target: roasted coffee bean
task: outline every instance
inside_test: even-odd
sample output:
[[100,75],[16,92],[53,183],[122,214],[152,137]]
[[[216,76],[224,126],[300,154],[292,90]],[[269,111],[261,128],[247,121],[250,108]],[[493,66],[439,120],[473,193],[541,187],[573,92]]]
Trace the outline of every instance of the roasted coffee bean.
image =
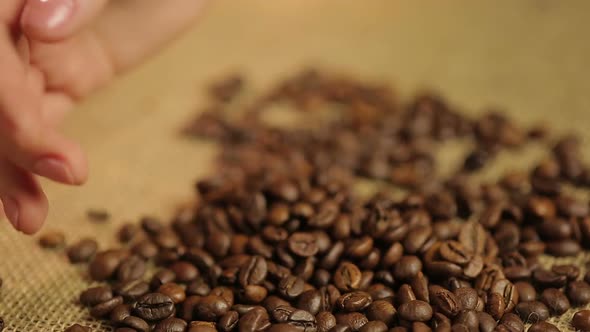
[[366,314],[367,318],[371,321],[381,321],[387,324],[387,325],[391,325],[394,321],[396,317],[397,313],[394,307],[390,302],[382,300],[378,300],[373,302],[368,306],[366,310]]
[[416,276],[412,278],[410,285],[416,297],[416,299],[421,300],[426,302],[430,302],[430,299],[428,285],[428,280],[421,271]]
[[408,302],[416,300],[416,297],[410,285],[406,284],[403,284],[398,290],[395,299],[398,305],[399,304],[408,303]]
[[205,296],[209,294],[211,290],[211,289],[208,283],[204,280],[202,278],[198,278],[187,285],[186,292],[187,295],[194,295]]
[[384,322],[378,321],[369,321],[359,329],[359,332],[387,332],[388,328],[386,324]]
[[432,327],[433,327],[435,331],[450,331],[451,327],[451,320],[446,316],[440,313],[434,313],[432,320]]
[[314,316],[310,313],[304,310],[296,310],[292,312],[287,321],[289,325],[298,327],[303,330],[307,330],[311,331],[313,330],[317,330],[316,320]]
[[381,263],[380,265],[384,268],[389,268],[396,264],[402,257],[404,248],[403,247],[399,242],[394,242],[384,254],[382,258],[381,259]]
[[463,310],[455,317],[454,322],[454,324],[460,324],[464,325],[467,329],[467,331],[479,331],[479,318],[476,311],[474,310]]
[[270,225],[267,226],[262,229],[262,238],[266,241],[272,243],[278,243],[287,239],[289,236],[288,232],[284,229],[276,226]]
[[455,241],[446,241],[441,245],[440,249],[440,253],[441,257],[445,260],[456,264],[463,265],[467,264],[473,257],[471,253],[459,242]]
[[449,317],[453,317],[459,313],[463,309],[460,305],[460,303],[457,298],[453,293],[448,290],[441,287],[430,287],[431,303],[437,311],[443,313]]
[[415,228],[408,233],[403,243],[405,252],[412,254],[417,254],[431,237],[433,232],[432,227],[428,226],[420,226]]
[[523,321],[515,314],[511,313],[507,313],[500,319],[500,324],[505,326],[509,328],[510,331],[514,331],[523,332],[525,327]]
[[274,295],[270,295],[272,296],[269,296],[264,300],[263,305],[268,312],[271,313],[276,307],[281,306],[288,306],[289,304],[290,303]]
[[337,324],[338,325],[342,324],[347,326],[353,331],[359,331],[361,327],[368,323],[366,316],[361,313],[357,312],[352,312],[354,313],[338,314],[335,315]]
[[80,303],[86,306],[93,306],[109,300],[113,298],[113,294],[111,288],[108,286],[96,286],[98,287],[93,287],[86,290],[82,292],[79,298]]
[[331,274],[329,271],[322,269],[316,269],[313,276],[311,281],[316,287],[320,287],[325,286],[329,283],[331,278]]
[[336,304],[337,307],[342,310],[348,312],[362,311],[371,304],[372,300],[370,294],[362,291],[352,291],[354,292],[347,293],[342,295],[337,299]]
[[520,316],[522,320],[526,323],[534,323],[548,319],[550,315],[549,310],[545,304],[539,301],[530,301],[528,302],[520,302],[515,308],[514,312]]
[[465,249],[474,254],[482,254],[485,246],[486,232],[482,225],[478,223],[474,222],[469,222],[464,225],[459,233],[458,240],[463,246]]
[[432,307],[427,303],[423,301],[418,300],[414,300],[406,303],[401,304],[398,309],[398,313],[400,318],[408,321],[419,321],[424,322],[429,320],[432,318],[433,312]]
[[564,275],[567,277],[568,281],[572,281],[577,279],[580,274],[580,268],[572,264],[564,264],[562,265],[553,265],[551,269],[552,271],[553,272],[559,275]]
[[174,283],[167,283],[162,285],[158,288],[157,292],[165,295],[171,298],[175,304],[178,304],[182,302],[186,299],[186,294],[184,289],[181,285]]
[[195,307],[194,311],[197,319],[205,321],[214,321],[229,311],[232,306],[230,303],[220,296],[212,294],[201,298]]
[[321,260],[319,264],[320,267],[325,269],[330,270],[337,266],[339,262],[340,256],[344,253],[345,247],[344,242],[338,241],[332,246]]
[[91,308],[90,312],[91,316],[97,318],[103,317],[109,314],[114,308],[123,303],[123,298],[119,296],[117,296],[96,305]]
[[304,290],[304,284],[305,284],[304,280],[294,275],[290,275],[281,279],[281,280],[277,286],[278,292],[283,296],[287,298],[295,298],[301,294]]
[[134,245],[131,249],[132,253],[139,256],[144,258],[145,259],[149,259],[155,257],[158,253],[158,247],[150,240],[144,240]]
[[299,332],[303,330],[300,327],[293,325],[285,323],[278,323],[280,324],[275,324],[271,325],[269,329],[266,331],[271,332]]
[[[77,324],[73,324],[75,325],[72,325],[65,330],[65,332],[90,332],[93,330],[89,327],[84,326]],[[0,327],[0,331],[2,331],[4,327],[4,323],[2,322]]]
[[453,292],[456,298],[459,307],[465,310],[475,310],[477,305],[478,297],[477,291],[470,287],[461,287],[454,290]]
[[140,332],[148,332],[150,329],[150,327],[146,321],[138,317],[132,316],[127,316],[122,322],[123,325],[134,329],[135,331]]
[[247,263],[240,267],[239,274],[239,282],[242,287],[249,285],[258,285],[266,278],[268,271],[266,260],[260,256],[252,256]]
[[330,332],[352,332],[352,330],[348,325],[344,324],[337,324],[328,331]]
[[559,288],[564,287],[567,281],[567,277],[563,275],[559,275],[551,271],[543,269],[537,269],[533,271],[533,280],[542,288],[550,288],[548,287]]
[[256,304],[262,302],[266,297],[268,293],[267,289],[261,286],[257,285],[249,285],[244,288],[243,297],[244,301],[248,303],[252,303]]
[[269,318],[268,314],[264,308],[260,307],[256,307],[251,310],[240,318],[238,323],[239,331],[263,331],[269,328],[271,324]]
[[492,317],[496,319],[500,319],[504,314],[506,306],[503,295],[496,293],[492,293],[488,295],[486,305],[486,310]]
[[567,289],[567,295],[570,301],[575,305],[584,305],[590,303],[590,285],[585,281],[573,281],[568,284]]
[[131,309],[132,311],[131,305],[127,304],[120,304],[115,307],[110,313],[110,320],[113,322],[118,324],[123,322],[123,321],[126,317],[131,316]]
[[291,252],[296,255],[302,257],[308,257],[317,254],[319,249],[316,243],[315,237],[312,233],[296,232],[291,235],[288,240],[288,246]]
[[122,282],[124,281],[133,280],[141,278],[144,274],[146,270],[146,265],[144,261],[138,256],[132,255],[122,260],[120,264],[117,269],[117,279]]
[[163,320],[158,323],[154,328],[153,332],[185,332],[187,327],[187,322],[181,319],[173,317],[169,317],[169,318]]
[[353,258],[362,258],[366,256],[370,253],[373,248],[374,241],[371,237],[367,236],[360,237],[362,238],[354,239],[350,240],[347,246],[346,254]]
[[[313,314],[317,314],[323,309],[325,309],[325,304],[321,302],[325,299],[322,298],[322,293],[317,290],[313,289],[304,292],[299,296],[297,302],[296,307],[303,310],[307,311]],[[329,303],[327,308],[331,307],[331,303]]]
[[234,305],[234,295],[232,289],[231,289],[227,287],[220,286],[213,289],[212,290],[210,294],[211,295],[217,296],[221,297],[224,301],[228,303],[230,307]]
[[287,322],[292,313],[296,311],[298,309],[288,305],[282,305],[275,307],[270,313],[275,322],[283,323]]
[[480,332],[493,332],[496,327],[497,323],[495,319],[492,316],[485,312],[477,312],[479,323],[479,328]]
[[557,315],[561,315],[571,307],[569,300],[561,290],[554,288],[547,288],[542,292],[541,296],[541,300],[550,310],[553,314]]
[[331,313],[326,311],[325,311],[318,313],[316,316],[317,328],[317,332],[327,332],[331,330],[335,325],[336,327],[336,320],[335,316]]
[[503,295],[506,306],[505,310],[508,312],[512,310],[519,301],[519,295],[517,290],[511,282],[506,279],[499,279],[494,282],[491,287],[490,291]]
[[217,328],[216,330],[215,325],[213,322],[198,321],[192,321],[188,326],[188,328],[187,332],[217,332]]
[[140,298],[136,304],[134,308],[134,313],[139,317],[145,320],[150,321],[156,321],[164,319],[170,317],[174,313],[175,309],[173,300],[169,297],[163,294],[157,293],[148,293]]
[[67,255],[71,263],[75,263],[88,262],[95,254],[98,248],[98,243],[94,240],[89,238],[85,238],[72,245],[67,249]]
[[178,261],[168,267],[175,275],[175,281],[182,283],[190,282],[196,279],[199,275],[199,270],[192,264],[188,262],[183,261]]
[[571,322],[573,327],[577,330],[582,331],[590,331],[590,310],[580,310],[573,315],[572,320]]
[[63,247],[65,244],[65,236],[62,232],[58,231],[49,231],[45,233],[39,238],[39,243],[41,247],[50,249],[54,249]]
[[362,276],[361,272],[356,265],[346,262],[341,264],[335,272],[333,276],[333,280],[334,284],[339,290],[344,291],[349,291],[354,290],[359,288]]
[[229,311],[222,316],[221,317],[217,323],[217,327],[220,331],[224,332],[228,332],[233,330],[238,324],[239,316],[238,312],[234,311]]
[[399,280],[409,280],[418,274],[422,269],[422,263],[418,257],[414,256],[404,256],[395,264],[394,271],[394,277]]
[[92,279],[98,281],[105,280],[111,278],[116,271],[118,267],[122,260],[126,258],[128,254],[122,250],[107,250],[97,253],[96,255],[90,264],[89,268],[89,272]]
[[542,321],[543,322],[538,322],[531,325],[527,331],[530,332],[560,332],[560,330],[554,325],[550,323]]
[[529,283],[523,281],[519,281],[514,284],[517,289],[519,296],[519,301],[524,302],[532,301],[536,300],[537,296],[535,288]]
[[127,223],[122,226],[121,227],[118,232],[118,238],[121,243],[127,243],[132,241],[135,237],[139,235],[140,230],[138,226],[135,224],[131,223]]
[[159,269],[153,276],[150,282],[150,287],[154,290],[158,288],[163,284],[175,281],[176,277],[176,275],[172,270],[168,269]]

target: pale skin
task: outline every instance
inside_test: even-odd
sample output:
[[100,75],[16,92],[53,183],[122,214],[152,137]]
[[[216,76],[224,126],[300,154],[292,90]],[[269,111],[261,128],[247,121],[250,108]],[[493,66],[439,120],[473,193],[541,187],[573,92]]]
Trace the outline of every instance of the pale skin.
[[105,84],[115,76],[156,51],[194,22],[202,9],[204,0],[0,0],[0,196],[7,219],[19,231],[29,235],[37,232],[45,221],[48,210],[47,199],[38,181],[38,176],[69,185],[82,185],[88,177],[88,167],[85,155],[80,146],[60,133],[59,126],[63,118],[76,102]]

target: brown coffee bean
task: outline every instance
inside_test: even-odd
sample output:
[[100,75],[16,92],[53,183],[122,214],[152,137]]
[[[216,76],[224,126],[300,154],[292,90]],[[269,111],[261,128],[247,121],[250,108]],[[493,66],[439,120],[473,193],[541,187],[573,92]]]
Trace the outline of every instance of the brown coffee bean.
[[573,281],[568,284],[567,289],[567,295],[570,301],[575,305],[584,305],[590,303],[590,285],[585,281]]
[[372,302],[371,296],[367,293],[362,291],[355,291],[341,295],[337,300],[335,305],[342,310],[348,312],[362,311],[369,306]]
[[315,241],[315,236],[311,233],[296,232],[292,234],[289,238],[288,242],[288,246],[291,252],[296,255],[302,257],[307,257],[315,255],[319,249]]
[[496,320],[490,315],[488,313],[481,311],[482,312],[477,312],[477,314],[479,322],[479,326],[480,332],[492,332],[496,328],[497,324]]
[[144,258],[145,259],[149,259],[155,257],[158,253],[158,247],[150,240],[144,240],[134,245],[131,249],[132,253]]
[[477,254],[482,254],[484,250],[485,244],[486,232],[482,225],[478,223],[474,222],[469,222],[462,227],[459,233],[458,240],[463,246],[467,250],[472,253]]
[[362,276],[361,272],[356,265],[346,262],[341,264],[335,272],[333,276],[333,280],[334,284],[339,290],[344,291],[349,291],[354,290],[359,288]]
[[324,312],[321,312],[316,315],[317,329],[318,332],[327,332],[331,330],[335,325],[336,327],[336,320],[335,316],[331,313],[326,311],[322,311]]
[[445,241],[440,248],[440,254],[443,259],[450,262],[461,265],[465,265],[472,259],[473,255],[466,249],[464,247],[460,242],[454,241]]
[[415,276],[421,271],[422,267],[422,263],[418,257],[414,256],[404,256],[395,264],[394,271],[394,278],[401,280],[409,280]]
[[510,331],[514,331],[523,332],[525,327],[523,321],[515,314],[511,313],[507,313],[500,319],[500,324],[505,326],[509,328]]
[[215,324],[213,322],[197,321],[193,321],[188,325],[188,329],[187,332],[216,332]]
[[111,321],[118,324],[122,323],[125,318],[131,315],[131,309],[132,311],[131,305],[127,304],[120,304],[113,308],[114,309],[110,312],[110,316],[109,316]]
[[398,309],[398,313],[400,318],[408,321],[419,321],[424,322],[429,320],[432,318],[433,312],[432,307],[427,303],[423,301],[418,300],[414,300],[406,303],[401,304]]
[[193,281],[198,278],[200,273],[196,266],[188,262],[183,261],[178,261],[168,267],[175,275],[175,279],[177,282],[184,283]]
[[536,291],[532,285],[530,283],[522,281],[519,281],[514,284],[517,289],[519,296],[519,301],[524,302],[532,301],[536,300]]
[[533,280],[542,288],[550,288],[548,287],[559,288],[564,287],[567,281],[567,277],[563,275],[559,275],[551,271],[543,269],[537,269],[533,271]]
[[590,331],[590,310],[580,310],[573,315],[571,323],[574,328],[580,331]]
[[531,325],[527,331],[530,332],[559,332],[560,330],[554,325],[550,323],[542,321],[543,322],[538,322]]
[[87,262],[92,259],[98,249],[98,245],[96,241],[92,239],[88,238],[84,238],[72,245],[67,249],[67,255],[71,263],[76,263]]
[[122,322],[123,325],[131,328],[138,332],[148,332],[150,329],[150,327],[146,321],[138,317],[132,316],[127,316]]
[[90,312],[91,316],[95,318],[98,318],[103,317],[109,314],[114,308],[123,303],[123,298],[119,296],[117,296],[96,305],[91,308]]
[[351,331],[359,331],[364,325],[368,323],[368,319],[362,313],[356,312],[348,313],[344,314],[340,313],[335,315],[337,324],[336,326],[340,325],[344,325],[349,327]]
[[266,297],[268,293],[267,289],[261,286],[257,285],[247,285],[244,289],[244,294],[243,292],[244,300],[249,303],[254,303],[254,304],[262,302]]
[[244,287],[248,285],[257,285],[261,283],[266,277],[268,270],[266,261],[263,257],[259,256],[252,256],[248,262],[240,267],[239,274],[239,283]]
[[421,271],[416,276],[412,278],[410,285],[416,297],[416,299],[421,300],[425,302],[430,302],[430,299],[428,285],[428,280]]
[[178,304],[182,302],[186,299],[186,294],[184,289],[181,285],[174,283],[167,283],[162,285],[158,288],[157,292],[165,295],[171,298],[175,304]]
[[459,307],[465,310],[475,310],[477,303],[478,299],[478,295],[476,290],[470,287],[461,287],[454,290],[453,292],[457,300]]
[[463,309],[460,305],[460,303],[456,296],[451,292],[441,287],[430,287],[431,302],[433,306],[437,311],[442,313],[449,317],[453,317],[459,313]]
[[490,314],[494,318],[498,320],[504,315],[505,310],[506,306],[503,295],[496,293],[492,293],[488,295],[486,306],[486,312]]
[[378,321],[369,321],[359,329],[359,332],[387,332],[388,328],[386,324],[384,322]]
[[553,241],[547,243],[546,251],[551,255],[559,257],[574,256],[578,254],[581,250],[580,244],[574,240],[562,240],[560,241]]
[[153,332],[185,332],[187,327],[187,322],[181,319],[173,317],[170,317],[159,322],[154,328]]
[[93,287],[86,290],[82,292],[79,298],[80,303],[86,306],[94,306],[103,302],[105,302],[113,298],[113,294],[111,288],[108,286],[96,286],[98,287]]
[[229,311],[223,315],[219,320],[217,324],[217,328],[221,331],[224,332],[228,332],[233,330],[238,325],[239,315],[236,311]]
[[271,324],[269,318],[268,314],[264,308],[260,307],[256,307],[251,310],[240,318],[238,324],[240,331],[263,331],[269,328]]
[[146,294],[150,291],[150,286],[145,282],[139,279],[134,279],[136,280],[131,280],[123,282],[117,284],[114,290],[116,294],[121,296],[127,301],[134,301]]
[[328,300],[322,298],[322,293],[318,290],[312,289],[302,293],[298,298],[296,308],[304,310],[309,312],[312,314],[316,314],[323,310],[327,308],[331,308],[332,303],[324,303]]
[[454,320],[454,324],[460,324],[466,327],[468,332],[469,331],[479,331],[479,318],[476,311],[474,310],[462,310],[455,318]]
[[542,292],[541,296],[541,300],[550,310],[553,314],[557,315],[561,315],[571,307],[569,300],[561,290],[554,288],[547,288]]
[[117,279],[122,282],[141,278],[144,274],[146,270],[146,265],[142,258],[138,256],[132,255],[122,260],[117,269]]
[[158,321],[170,317],[174,313],[175,309],[173,300],[169,297],[163,294],[157,293],[148,293],[140,298],[135,305],[134,309],[134,313],[139,317],[145,320],[150,321]]
[[371,321],[381,321],[387,324],[387,325],[391,325],[394,321],[396,317],[397,313],[394,307],[390,302],[382,300],[378,300],[371,303],[368,307],[366,311],[366,317]]
[[500,294],[504,297],[504,301],[506,305],[505,311],[512,311],[512,310],[519,301],[519,295],[517,290],[514,286],[509,280],[505,279],[500,279],[495,281],[489,291]]
[[548,319],[550,315],[549,310],[545,304],[539,301],[530,301],[526,302],[520,302],[515,308],[515,313],[518,314],[525,323],[534,323]]
[[89,268],[89,272],[92,279],[98,281],[102,281],[111,278],[117,269],[122,260],[126,258],[128,254],[126,251],[120,250],[107,250],[97,253],[96,255],[90,264]]
[[374,243],[372,238],[368,236],[366,236],[356,239],[351,239],[347,245],[347,249],[346,251],[347,255],[353,258],[362,258],[366,256],[370,253],[373,248]]
[[39,238],[39,243],[41,247],[49,249],[54,249],[63,247],[65,244],[65,236],[62,232],[58,231],[49,231],[45,233]]

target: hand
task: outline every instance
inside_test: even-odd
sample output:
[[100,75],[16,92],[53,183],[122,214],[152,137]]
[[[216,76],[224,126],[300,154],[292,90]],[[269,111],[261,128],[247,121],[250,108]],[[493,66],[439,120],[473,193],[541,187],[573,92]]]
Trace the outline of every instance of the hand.
[[0,195],[6,215],[16,229],[29,235],[39,230],[47,215],[48,203],[35,175],[70,185],[79,185],[85,182],[88,172],[87,162],[81,147],[58,132],[58,127],[64,115],[75,102],[107,82],[119,72],[135,64],[156,50],[193,21],[205,0],[75,0],[0,0]]

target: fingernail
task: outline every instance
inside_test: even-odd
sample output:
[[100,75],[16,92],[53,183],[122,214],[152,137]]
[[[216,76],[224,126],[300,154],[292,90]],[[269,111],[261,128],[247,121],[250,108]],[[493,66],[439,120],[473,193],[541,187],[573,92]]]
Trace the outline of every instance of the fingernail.
[[19,208],[18,204],[16,200],[10,197],[6,196],[5,196],[1,198],[3,205],[5,214],[13,226],[14,228],[18,230],[19,222],[18,217],[19,219]]
[[39,30],[50,29],[54,29],[68,20],[72,15],[74,11],[74,4],[73,0],[28,0],[22,14],[22,20],[23,24],[27,25]]
[[61,160],[55,158],[47,157],[38,161],[34,166],[34,172],[37,174],[59,182],[70,184],[75,184],[74,178],[68,166]]

